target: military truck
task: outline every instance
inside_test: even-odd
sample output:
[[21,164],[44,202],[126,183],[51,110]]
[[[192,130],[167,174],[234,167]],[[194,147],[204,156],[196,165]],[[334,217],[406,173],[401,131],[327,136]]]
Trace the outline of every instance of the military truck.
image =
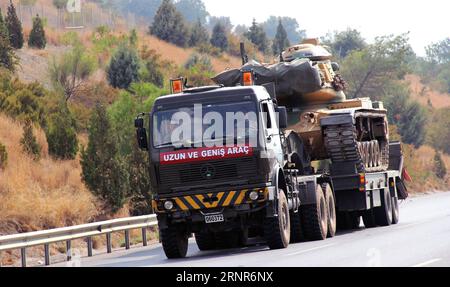
[[[149,167],[154,195],[152,205],[157,216],[163,250],[168,258],[181,258],[187,255],[188,241],[193,233],[199,250],[209,250],[231,248],[245,245],[250,237],[262,237],[271,249],[286,248],[289,244],[307,240],[322,240],[335,235],[337,228],[357,228],[363,215],[366,227],[384,226],[397,223],[399,219],[398,200],[407,197],[406,189],[402,179],[403,164],[400,143],[390,143],[389,166],[388,171],[370,172],[347,168],[338,173],[331,173],[329,169],[313,168],[310,153],[301,136],[296,132],[288,129],[288,114],[286,108],[278,104],[274,85],[256,85],[253,71],[241,70],[241,83],[235,87],[211,86],[186,89],[183,79],[172,80],[172,94],[158,98],[155,102],[151,112],[139,115],[135,121],[139,146],[149,152]],[[208,138],[204,136],[212,124],[211,119],[204,120],[209,113],[225,117],[228,113],[255,114],[254,118],[247,117],[241,134],[232,129],[226,129]],[[172,125],[186,121],[192,124],[191,128],[184,131],[182,140],[174,140],[173,134],[177,128]],[[176,114],[183,111],[184,117]],[[231,126],[238,122],[233,120]]]

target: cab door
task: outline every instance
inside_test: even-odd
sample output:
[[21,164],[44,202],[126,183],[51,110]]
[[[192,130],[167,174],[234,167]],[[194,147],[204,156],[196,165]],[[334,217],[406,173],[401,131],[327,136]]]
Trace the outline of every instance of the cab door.
[[272,100],[261,101],[262,122],[263,122],[266,147],[268,154],[267,156],[271,158],[275,158],[280,165],[283,166],[283,159],[284,159],[282,147],[280,134],[278,126],[276,119],[277,119]]

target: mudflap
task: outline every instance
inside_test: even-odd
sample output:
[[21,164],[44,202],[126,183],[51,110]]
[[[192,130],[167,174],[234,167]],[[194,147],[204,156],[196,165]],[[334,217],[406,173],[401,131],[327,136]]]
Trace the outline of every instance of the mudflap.
[[408,198],[409,196],[408,191],[406,186],[401,178],[397,177],[396,180],[396,186],[398,197],[400,200],[404,200]]

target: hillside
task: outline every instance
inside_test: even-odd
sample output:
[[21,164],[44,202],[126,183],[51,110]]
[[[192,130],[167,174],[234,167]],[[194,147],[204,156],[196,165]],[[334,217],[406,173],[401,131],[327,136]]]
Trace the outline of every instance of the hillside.
[[442,93],[435,90],[430,87],[425,85],[421,83],[420,77],[416,75],[407,75],[405,79],[409,84],[412,98],[416,100],[420,103],[425,106],[429,106],[431,104],[432,107],[437,109],[450,107],[450,94]]

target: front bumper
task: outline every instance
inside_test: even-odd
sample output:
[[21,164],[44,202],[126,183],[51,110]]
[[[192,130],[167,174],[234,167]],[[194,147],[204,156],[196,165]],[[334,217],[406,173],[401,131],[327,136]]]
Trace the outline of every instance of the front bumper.
[[[272,187],[259,187],[257,188],[225,191],[188,195],[172,197],[157,198],[151,202],[153,209],[156,214],[191,214],[192,212],[199,211],[203,213],[211,213],[220,210],[230,208],[239,210],[239,206],[258,206],[272,198],[272,195],[275,189]],[[257,200],[251,200],[248,195],[253,191],[258,192],[259,196]],[[174,207],[170,210],[166,210],[163,204],[167,201],[172,201]]]

